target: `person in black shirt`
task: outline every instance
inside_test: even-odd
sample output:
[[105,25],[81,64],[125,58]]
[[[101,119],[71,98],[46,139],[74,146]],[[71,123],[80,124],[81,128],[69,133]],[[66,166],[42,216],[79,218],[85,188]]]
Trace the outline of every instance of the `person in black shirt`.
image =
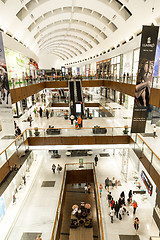
[[98,159],[97,154],[94,159],[95,161],[95,166],[97,166]]

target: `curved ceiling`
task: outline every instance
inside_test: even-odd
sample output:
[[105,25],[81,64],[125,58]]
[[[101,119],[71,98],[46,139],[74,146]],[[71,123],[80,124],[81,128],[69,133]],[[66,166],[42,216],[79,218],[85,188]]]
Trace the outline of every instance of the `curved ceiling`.
[[0,19],[1,27],[8,35],[13,37],[34,51],[37,55],[42,54],[53,54],[58,57],[67,62],[90,57],[115,46],[129,38],[136,35],[136,32],[140,31],[143,24],[160,23],[160,7],[159,0],[77,0],[61,0],[57,1],[49,0],[0,0],[1,14]]

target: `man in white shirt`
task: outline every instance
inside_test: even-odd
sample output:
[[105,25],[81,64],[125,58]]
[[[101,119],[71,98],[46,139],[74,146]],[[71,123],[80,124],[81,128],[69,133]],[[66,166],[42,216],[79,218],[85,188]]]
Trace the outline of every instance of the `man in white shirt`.
[[113,219],[115,211],[116,210],[112,209],[110,211],[111,223],[113,223]]

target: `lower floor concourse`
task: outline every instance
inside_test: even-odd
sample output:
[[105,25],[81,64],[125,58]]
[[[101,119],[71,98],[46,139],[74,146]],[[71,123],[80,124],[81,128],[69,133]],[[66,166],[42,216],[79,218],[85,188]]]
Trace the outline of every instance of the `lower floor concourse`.
[[[31,167],[35,167],[37,170],[28,190],[27,185],[31,178],[31,176],[26,179],[26,185],[21,191],[21,193],[17,193],[16,204],[11,203],[10,211],[14,211],[14,208],[18,207],[21,200],[21,196],[25,193],[25,198],[16,214],[12,224],[5,239],[12,240],[17,240],[28,239],[27,236],[32,236],[34,240],[40,232],[42,235],[42,240],[50,240],[52,233],[58,202],[62,182],[64,167],[65,164],[79,163],[79,158],[83,158],[83,163],[89,162],[93,162],[96,154],[98,157],[98,162],[96,167],[97,185],[102,184],[103,188],[100,200],[100,204],[102,213],[102,219],[104,235],[104,239],[109,240],[116,240],[131,239],[133,235],[133,239],[150,240],[151,236],[159,237],[159,231],[152,216],[153,212],[153,206],[155,186],[153,184],[153,195],[151,198],[147,192],[147,190],[145,195],[137,194],[133,194],[133,199],[139,204],[135,215],[133,215],[133,207],[127,204],[128,192],[131,190],[135,191],[137,188],[135,182],[135,176],[139,178],[138,181],[140,181],[137,165],[139,165],[139,170],[140,172],[143,168],[134,155],[128,145],[119,145],[113,147],[113,146],[102,145],[98,146],[86,145],[88,146],[63,146],[63,150],[61,149],[58,150],[61,157],[57,159],[51,158],[51,154],[48,150],[53,148],[52,146],[46,150],[41,147],[41,150],[33,150],[34,161]],[[121,221],[114,216],[112,225],[109,214],[111,209],[108,205],[107,196],[108,192],[105,188],[104,182],[107,177],[111,180],[115,177],[119,182],[118,186],[113,189],[110,185],[111,194],[115,201],[118,201],[120,195],[123,190],[125,194],[126,203],[125,207],[129,213],[129,217],[127,214],[122,215],[122,219]],[[92,150],[92,156],[74,157],[67,157],[66,152],[70,149],[75,149],[73,148],[79,149],[79,148],[83,149],[87,148]],[[127,171],[124,171],[122,156],[123,151],[128,151],[129,153]],[[140,221],[140,225],[137,237],[133,225],[134,217],[138,217]],[[62,166],[62,171],[53,173],[52,168],[52,163]],[[53,187],[45,187],[41,184],[45,181],[56,181]],[[0,230],[3,225],[3,221],[7,221],[7,212],[6,214],[0,223]],[[146,190],[142,184],[142,189]],[[68,233],[68,240],[69,238],[69,231]]]

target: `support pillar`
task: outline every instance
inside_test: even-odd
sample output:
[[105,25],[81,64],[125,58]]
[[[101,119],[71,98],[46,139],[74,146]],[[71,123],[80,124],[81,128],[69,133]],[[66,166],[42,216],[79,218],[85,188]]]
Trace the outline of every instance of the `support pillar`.
[[124,176],[125,182],[127,182],[128,178],[128,157],[129,159],[128,153],[128,149],[123,149],[122,156],[122,163],[121,172]]

